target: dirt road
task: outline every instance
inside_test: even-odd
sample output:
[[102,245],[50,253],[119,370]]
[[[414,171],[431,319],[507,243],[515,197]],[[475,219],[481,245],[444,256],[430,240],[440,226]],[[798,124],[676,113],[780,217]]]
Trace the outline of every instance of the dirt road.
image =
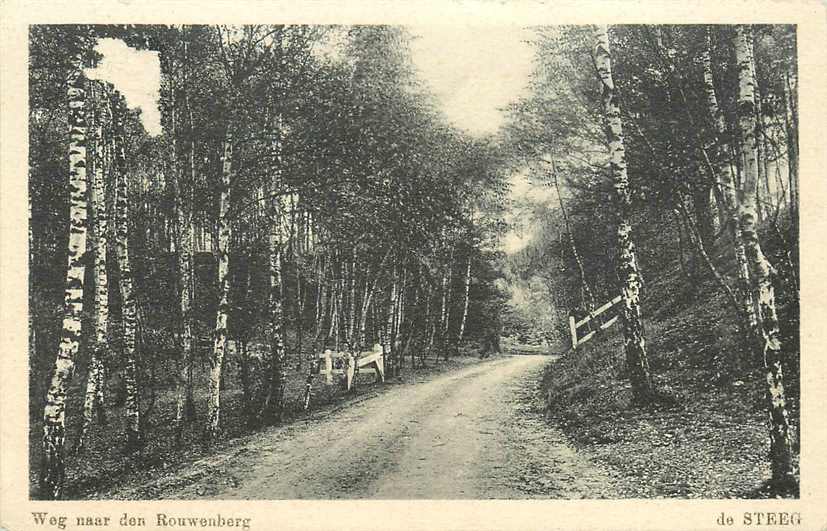
[[257,435],[229,455],[211,457],[193,466],[209,471],[173,481],[157,492],[162,498],[269,499],[295,499],[374,498],[378,499],[547,498],[611,497],[615,494],[614,478],[597,468],[588,457],[575,451],[560,433],[543,421],[542,401],[537,395],[542,367],[551,360],[548,356],[520,355],[475,364],[419,384],[401,386],[311,422],[301,422]]

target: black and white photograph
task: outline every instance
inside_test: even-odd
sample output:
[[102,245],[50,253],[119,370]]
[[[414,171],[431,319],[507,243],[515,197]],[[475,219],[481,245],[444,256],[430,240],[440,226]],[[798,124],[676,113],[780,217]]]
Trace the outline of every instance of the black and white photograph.
[[[436,16],[317,17],[322,23],[267,12],[251,23],[214,23],[193,11],[164,23],[55,17],[21,26],[18,138],[22,176],[6,171],[13,150],[4,124],[3,204],[14,181],[19,214],[4,213],[1,276],[5,276],[1,323],[20,350],[4,352],[3,395],[19,397],[13,426],[5,403],[3,512],[15,498],[26,529],[305,529],[301,519],[269,524],[250,502],[320,502],[305,509],[323,518],[326,502],[527,501],[545,519],[529,525],[553,529],[556,501],[727,500],[696,519],[708,528],[770,526],[820,529],[822,511],[805,512],[818,488],[824,436],[811,388],[825,385],[824,367],[807,373],[818,353],[817,277],[818,231],[826,227],[811,198],[827,197],[813,160],[813,127],[825,107],[802,95],[825,70],[823,50],[814,77],[811,44],[796,17],[665,19],[660,23],[522,16],[509,21],[449,7],[443,20]],[[414,529],[501,529],[506,519],[475,520],[469,505],[443,524],[406,505],[363,528]],[[606,520],[604,528],[686,528],[687,522],[660,522],[651,510],[645,524]],[[358,529],[332,517],[326,528]],[[4,84],[3,107],[9,120],[9,83]]]

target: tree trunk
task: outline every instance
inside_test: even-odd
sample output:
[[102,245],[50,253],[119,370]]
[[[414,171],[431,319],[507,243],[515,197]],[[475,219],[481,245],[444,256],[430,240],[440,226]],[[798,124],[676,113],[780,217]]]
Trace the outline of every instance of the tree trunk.
[[350,263],[349,276],[349,301],[348,324],[346,340],[351,351],[355,350],[356,314],[356,263],[357,251],[354,245],[352,252],[352,259]]
[[304,296],[302,279],[300,269],[297,262],[296,269],[296,297],[294,310],[296,325],[296,342],[297,370],[301,371],[303,366],[303,332]]
[[327,258],[325,257],[319,267],[317,278],[316,311],[313,341],[311,347],[311,357],[309,361],[305,387],[305,392],[303,402],[303,410],[309,410],[315,366],[317,362],[318,343],[324,323],[324,317],[326,314],[326,308],[329,290],[324,286],[327,267]]
[[239,373],[242,390],[242,409],[248,425],[253,424],[252,407],[252,393],[250,369],[250,358],[248,348],[248,343],[246,339],[240,339],[237,346],[239,358]]
[[425,366],[424,362],[431,354],[433,350],[437,327],[437,323],[433,301],[434,296],[433,289],[429,284],[427,292],[426,315],[425,322],[426,344],[421,359],[421,366]]
[[[711,208],[711,185],[705,181],[692,186],[692,202],[695,220],[694,225],[696,227],[700,240],[705,248],[711,248],[714,243],[714,218]],[[689,254],[689,275],[693,282],[701,278],[700,267],[704,259],[695,247],[695,252]],[[689,292],[689,296],[693,297],[698,294],[694,290]]]
[[[330,301],[330,324],[327,335],[327,339],[333,342],[334,351],[338,351],[338,335],[339,307],[340,293],[341,291],[339,279],[335,279],[331,288]],[[327,346],[327,340],[324,345]]]
[[289,240],[290,256],[294,264],[296,287],[293,311],[296,333],[296,340],[294,353],[296,357],[296,370],[300,372],[303,366],[303,338],[304,330],[303,321],[305,296],[300,261],[303,251],[302,221],[303,215],[299,210],[300,199],[298,194],[291,194],[289,199],[290,203],[290,221]]
[[464,280],[463,312],[461,318],[458,334],[458,344],[462,342],[465,330],[467,320],[469,304],[469,300],[471,280],[471,250],[469,250],[466,262],[466,270]]
[[74,361],[80,344],[85,266],[83,259],[86,248],[87,228],[87,177],[86,173],[87,157],[86,147],[87,137],[87,125],[85,119],[86,96],[82,71],[82,56],[79,49],[71,58],[71,63],[67,76],[67,90],[69,113],[69,182],[70,204],[69,212],[70,228],[68,243],[68,265],[65,288],[62,332],[50,386],[46,396],[43,421],[43,456],[40,480],[40,493],[43,498],[58,499],[62,496],[65,473],[64,455],[66,391],[74,370]]
[[757,216],[754,190],[758,185],[758,160],[756,151],[754,95],[756,82],[751,68],[752,60],[749,42],[750,27],[738,25],[734,34],[734,44],[739,83],[738,100],[738,115],[741,138],[740,152],[743,163],[743,184],[739,191],[741,234],[749,263],[753,290],[758,294],[758,304],[763,346],[757,353],[763,358],[766,371],[768,412],[770,424],[770,449],[773,481],[795,482],[792,454],[792,436],[789,424],[783,381],[782,363],[785,358],[776,310],[771,266],[762,251],[758,238]]
[[116,247],[118,260],[122,309],[122,322],[124,369],[124,381],[126,392],[125,408],[127,448],[132,451],[141,445],[140,428],[139,395],[137,380],[137,352],[136,345],[137,303],[135,299],[128,241],[128,194],[125,151],[124,125],[123,121],[126,110],[126,105],[121,95],[116,93],[116,100],[113,106],[115,129],[115,170],[117,187],[116,210],[117,214],[116,237]]
[[[248,327],[244,327],[239,334],[236,345],[236,349],[238,357],[239,378],[240,378],[242,394],[242,411],[248,426],[254,425],[254,416],[252,413],[252,390],[250,368],[250,359],[248,347],[250,333]],[[249,265],[251,262],[251,255],[246,256],[247,267],[244,268],[243,299],[245,307],[247,307],[251,296],[250,292],[252,279],[252,269]]]
[[328,336],[332,341],[333,345],[333,349],[336,353],[340,351],[340,339],[346,328],[346,323],[344,320],[345,313],[344,294],[344,285],[345,265],[341,262],[339,250],[335,250],[334,253],[333,265],[334,281],[331,288],[330,329]]
[[35,261],[36,252],[34,248],[35,243],[32,230],[33,221],[32,216],[32,203],[31,194],[28,194],[28,243],[29,247],[28,258],[28,269],[29,273],[28,284],[28,348],[29,360],[36,360],[38,355],[37,340],[37,334],[36,330],[38,323],[36,316],[36,302],[35,287],[36,283],[34,278],[33,269]]
[[735,255],[742,311],[740,316],[746,344],[751,345],[757,335],[758,322],[753,294],[750,288],[749,269],[738,216],[738,200],[736,196],[737,185],[732,161],[729,155],[732,151],[732,144],[726,140],[729,136],[723,114],[718,104],[713,81],[711,62],[711,37],[707,31],[707,45],[702,54],[702,60],[704,67],[704,81],[707,98],[707,106],[716,131],[718,144],[717,148],[715,172],[716,189],[720,190],[719,206],[729,228]]
[[623,305],[621,313],[624,326],[624,336],[626,360],[635,401],[642,402],[652,397],[653,389],[645,345],[645,340],[639,300],[641,288],[641,282],[631,232],[631,201],[626,163],[619,104],[612,76],[608,29],[606,25],[599,25],[595,34],[596,41],[595,59],[601,83],[605,116],[605,128],[609,144],[610,164],[613,181],[613,196],[617,219],[617,274],[622,283],[621,290]]
[[[449,281],[449,275],[446,267],[442,274],[440,294],[440,311],[438,324],[434,324],[438,330],[438,347],[436,348],[443,350],[443,357],[447,360],[447,355],[445,342],[448,317],[448,303]],[[439,352],[438,351],[434,357],[438,360],[439,356]]]
[[278,423],[282,420],[284,393],[286,382],[286,370],[284,341],[282,268],[283,226],[282,218],[284,213],[283,202],[279,199],[274,201],[271,211],[270,229],[268,237],[269,259],[269,301],[271,373],[268,391],[260,415],[265,421]]
[[576,246],[573,234],[560,190],[556,168],[553,160],[550,160],[551,170],[561,210],[573,256],[576,262],[580,276],[580,280],[583,294],[585,295],[584,300],[581,301],[587,310],[590,311],[595,308],[595,303],[593,293],[586,279],[584,267],[582,260]]
[[723,115],[720,111],[714,86],[714,82],[711,57],[712,42],[709,28],[707,28],[706,37],[706,46],[702,47],[701,58],[703,67],[704,87],[707,98],[707,108],[718,137],[718,147],[715,159],[714,174],[715,185],[713,189],[718,209],[719,225],[723,227],[732,222],[732,212],[735,207],[734,200],[734,180],[731,163],[725,156],[726,150],[721,148],[722,138],[726,133],[726,124]]
[[785,131],[787,147],[787,158],[788,174],[790,194],[790,208],[791,216],[794,226],[797,226],[799,192],[798,181],[798,145],[797,114],[794,97],[794,85],[788,73],[785,77],[783,85],[784,89]]
[[692,197],[697,227],[701,240],[706,248],[710,248],[714,244],[715,226],[715,219],[711,209],[711,192],[712,186],[704,182],[693,187]]
[[366,348],[369,342],[369,338],[367,332],[367,321],[369,312],[371,305],[372,294],[370,289],[369,280],[370,271],[369,267],[365,274],[365,279],[363,293],[361,300],[361,307],[359,315],[359,324],[358,328],[359,332],[358,339],[355,351],[359,352]]
[[86,390],[83,411],[83,421],[76,449],[79,451],[83,449],[86,437],[94,419],[95,410],[102,408],[104,369],[102,357],[107,342],[108,324],[108,287],[107,260],[107,218],[105,196],[104,167],[103,146],[104,146],[102,100],[98,95],[101,85],[95,81],[90,83],[91,102],[95,107],[94,114],[94,158],[91,167],[93,171],[92,200],[92,216],[93,220],[92,233],[94,252],[94,302],[95,306],[94,329],[94,338],[91,344],[89,365],[87,373]]
[[[190,350],[186,355],[185,372],[186,381],[184,409],[184,415],[187,420],[193,420],[195,416],[194,394],[193,385],[194,347],[192,333],[192,305],[196,295],[195,288],[195,279],[193,255],[194,228],[193,221],[193,213],[191,209],[188,214],[181,244],[189,248],[181,250],[185,256],[189,256],[189,266],[186,270],[186,275],[181,276],[182,287],[188,291],[190,301],[189,306],[190,314],[184,318],[190,330]],[[188,78],[185,74],[184,101],[188,114],[190,138],[189,155],[190,189],[189,194],[190,206],[194,209],[195,199],[194,192],[196,184],[196,170],[195,159],[196,149],[193,114],[189,99],[189,85]],[[189,62],[188,47],[185,41],[185,60]]]
[[401,374],[401,366],[403,361],[402,352],[403,320],[404,315],[403,310],[405,303],[405,295],[407,287],[407,270],[404,262],[401,263],[402,270],[401,279],[397,278],[397,295],[393,311],[392,345],[391,349],[392,355],[391,362],[393,369],[392,376],[398,376]]
[[440,326],[440,345],[443,350],[443,356],[446,362],[449,357],[449,350],[448,346],[449,338],[448,332],[450,323],[450,307],[452,302],[451,289],[453,282],[453,265],[454,249],[452,245],[449,255],[449,261],[446,269],[443,273],[442,300],[442,306]]
[[[418,334],[417,331],[417,324],[422,321],[419,317],[421,314],[419,310],[420,306],[422,274],[422,268],[420,268],[417,274],[418,276],[417,281],[414,285],[414,298],[412,306],[412,310],[414,311],[414,317],[410,321],[408,333],[408,339],[405,345],[403,356],[409,349],[412,342]],[[416,359],[413,350],[411,353],[411,369],[416,369]],[[424,321],[426,326],[428,321]]]
[[687,226],[687,233],[690,241],[714,278],[724,292],[736,311],[740,311],[740,306],[734,292],[726,282],[723,277],[718,271],[708,254],[701,238],[699,230],[697,229],[683,204],[682,198],[678,198],[679,211],[675,210],[676,220],[679,224],[678,229],[681,233],[680,220],[677,216],[680,212],[683,216]]
[[691,281],[691,277],[685,264],[684,255],[683,230],[683,225],[677,214],[674,210],[673,214],[676,225],[678,240],[678,253],[680,270],[683,278],[687,281]]
[[172,152],[171,156],[170,185],[172,201],[176,259],[177,265],[177,295],[179,311],[177,329],[179,356],[177,367],[175,433],[176,442],[180,442],[183,424],[186,419],[187,391],[192,361],[192,333],[191,316],[192,294],[192,213],[185,210],[181,183],[182,169],[180,165],[177,138],[178,134],[176,96],[174,89],[170,99],[170,115]]
[[394,344],[395,340],[394,333],[394,320],[396,309],[398,294],[398,280],[396,267],[394,267],[393,276],[388,302],[386,309],[383,338],[383,357],[386,362],[385,365],[388,365],[387,360],[391,360],[391,375],[396,369],[396,362],[394,358]]
[[206,435],[208,439],[216,438],[220,432],[220,411],[221,379],[223,366],[223,362],[227,346],[227,325],[229,309],[228,297],[229,293],[229,245],[231,237],[231,225],[228,218],[229,199],[233,173],[233,135],[232,126],[228,123],[223,144],[223,160],[218,202],[218,229],[217,248],[218,262],[217,273],[218,295],[219,299],[214,331],[214,342],[210,365],[208,411],[208,417]]

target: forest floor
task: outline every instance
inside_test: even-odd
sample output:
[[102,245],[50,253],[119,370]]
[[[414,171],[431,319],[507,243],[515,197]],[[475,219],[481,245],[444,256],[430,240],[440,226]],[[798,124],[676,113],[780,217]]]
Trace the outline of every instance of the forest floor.
[[545,406],[540,384],[544,368],[553,358],[543,354],[502,355],[479,363],[469,359],[450,371],[422,375],[407,385],[385,386],[384,391],[368,395],[345,407],[322,408],[309,418],[242,437],[215,454],[174,468],[158,479],[101,493],[101,498],[130,499],[318,499],[357,498],[391,499],[538,498],[622,498],[629,487],[620,483],[621,474],[608,472],[595,464],[588,452],[575,450],[562,432],[545,422]]
[[[652,498],[743,498],[798,497],[798,490],[770,485],[768,421],[765,410],[765,379],[760,360],[751,358],[742,344],[728,303],[712,283],[682,281],[676,269],[651,280],[643,307],[649,363],[659,399],[641,407],[632,405],[631,388],[626,372],[622,332],[619,324],[575,350],[566,352],[545,372],[543,388],[548,400],[550,423],[564,430],[578,449],[592,454],[602,466],[620,473],[630,487],[625,497]],[[785,370],[788,411],[798,440],[799,411],[797,318],[790,317],[795,307],[783,300],[780,309],[785,344],[790,349]]]

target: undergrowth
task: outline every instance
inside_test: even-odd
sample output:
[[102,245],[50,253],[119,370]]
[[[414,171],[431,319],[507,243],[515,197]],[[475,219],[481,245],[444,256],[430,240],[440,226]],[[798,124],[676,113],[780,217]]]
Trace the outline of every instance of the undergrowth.
[[[660,275],[647,281],[644,287],[643,311],[649,361],[657,396],[650,403],[634,405],[626,371],[621,327],[619,323],[588,343],[566,353],[546,368],[543,383],[548,402],[547,414],[577,445],[591,449],[601,461],[636,480],[628,497],[654,497],[707,498],[799,496],[797,490],[769,483],[769,440],[765,407],[765,383],[762,362],[744,347],[732,308],[711,278],[687,280],[675,262]],[[798,305],[789,281],[781,275],[776,280],[783,339],[787,355],[785,376],[789,413],[796,432],[799,424],[799,372]],[[733,267],[723,241],[716,250],[718,267],[724,271]],[[782,261],[776,253],[783,248],[768,235],[765,250],[772,260]]]

